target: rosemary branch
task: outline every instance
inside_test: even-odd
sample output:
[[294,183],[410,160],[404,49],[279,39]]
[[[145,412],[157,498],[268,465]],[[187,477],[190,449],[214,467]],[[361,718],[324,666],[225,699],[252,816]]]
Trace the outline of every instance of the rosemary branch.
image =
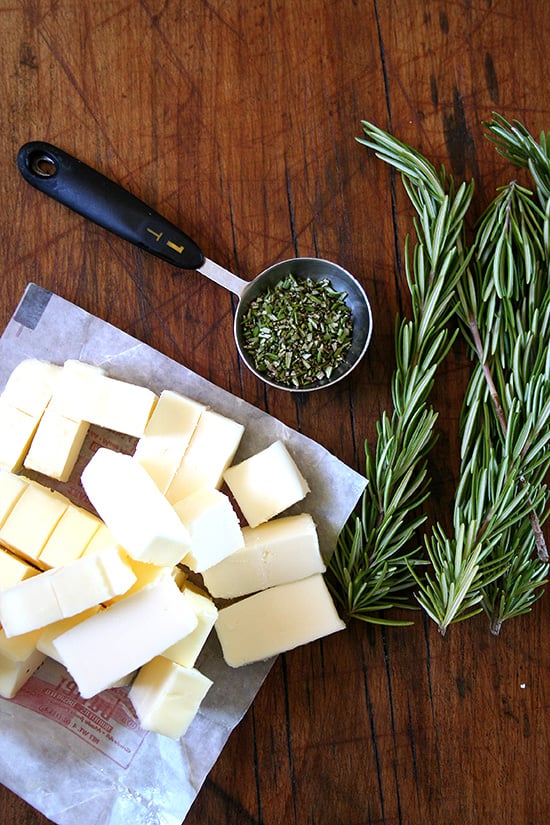
[[[473,256],[466,274],[458,288],[463,331],[477,360],[462,409],[462,463],[454,510],[454,535],[449,538],[438,524],[426,541],[433,571],[422,579],[417,574],[418,600],[444,634],[450,624],[486,610],[493,633],[497,634],[505,620],[527,612],[541,594],[548,570],[548,555],[541,526],[548,513],[549,498],[544,481],[550,467],[550,288],[548,278],[548,204],[543,211],[534,202],[530,191],[513,182],[499,193],[478,223]],[[537,170],[537,180],[550,181],[550,166],[545,176],[539,152],[531,162],[525,159],[532,147],[523,130],[515,127],[510,155],[519,156],[516,135],[521,133],[524,165]],[[503,118],[495,121],[501,153],[505,151]],[[544,203],[540,188],[539,199]]]
[[396,367],[392,383],[393,413],[383,413],[376,427],[377,439],[375,448],[365,441],[365,471],[368,484],[361,500],[360,513],[353,515],[342,531],[327,572],[327,582],[345,618],[389,625],[411,623],[394,620],[386,614],[391,607],[411,607],[409,592],[414,582],[417,568],[427,563],[421,546],[410,546],[413,538],[426,517],[420,508],[429,495],[427,456],[434,443],[437,414],[427,402],[437,369],[454,341],[447,325],[457,306],[457,285],[467,264],[464,239],[464,218],[472,198],[473,184],[462,184],[456,191],[452,178],[447,178],[443,169],[439,174],[423,156],[374,125],[363,121],[365,138],[357,139],[400,173],[406,191],[416,212],[414,223],[417,240],[411,256],[408,237],[405,242],[405,274],[411,297],[412,319],[397,318],[395,337]]

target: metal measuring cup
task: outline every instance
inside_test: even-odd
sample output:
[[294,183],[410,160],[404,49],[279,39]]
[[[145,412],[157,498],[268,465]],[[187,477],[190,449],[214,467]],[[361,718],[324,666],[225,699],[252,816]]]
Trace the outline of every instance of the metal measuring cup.
[[[259,379],[276,388],[296,392],[306,392],[330,386],[346,377],[357,365],[367,350],[372,334],[372,313],[368,299],[360,283],[346,270],[337,264],[319,258],[293,258],[272,265],[251,281],[244,280],[207,258],[191,238],[121,186],[89,166],[49,143],[41,141],[33,141],[23,145],[18,152],[17,163],[23,178],[40,191],[115,234],[179,268],[198,271],[237,296],[239,300],[234,319],[234,337],[241,360]],[[345,358],[330,375],[303,386],[295,387],[272,379],[255,368],[253,357],[245,350],[242,321],[251,303],[268,288],[274,286],[289,274],[301,279],[328,280],[336,291],[345,293],[353,325],[351,345]]]

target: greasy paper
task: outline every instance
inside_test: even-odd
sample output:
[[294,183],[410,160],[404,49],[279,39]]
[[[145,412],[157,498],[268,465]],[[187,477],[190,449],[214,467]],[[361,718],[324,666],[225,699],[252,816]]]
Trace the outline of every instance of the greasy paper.
[[[124,687],[109,690],[89,700],[82,700],[64,668],[48,659],[12,701],[0,699],[0,781],[55,823],[65,825],[180,825],[230,734],[248,709],[274,660],[234,669],[225,666],[215,633],[211,634],[196,667],[214,682],[186,735],[178,742],[140,729]],[[68,359],[77,359],[104,367],[110,376],[146,386],[158,393],[167,388],[180,392],[246,425],[235,463],[280,439],[284,441],[312,490],[296,510],[309,511],[317,524],[321,549],[326,559],[334,549],[336,538],[364,489],[365,479],[336,458],[322,446],[111,325],[34,284],[30,284],[0,340],[0,390],[11,372],[22,359],[35,357],[61,364]],[[64,489],[76,503],[84,503],[78,480],[82,466],[98,441],[131,452],[132,442],[92,427],[73,476]]]

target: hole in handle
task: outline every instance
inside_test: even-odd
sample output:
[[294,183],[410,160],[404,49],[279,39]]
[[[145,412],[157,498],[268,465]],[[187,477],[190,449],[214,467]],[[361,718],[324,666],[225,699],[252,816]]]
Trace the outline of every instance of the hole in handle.
[[46,152],[37,150],[29,155],[27,165],[30,171],[37,176],[43,178],[51,178],[57,173],[58,167],[54,158]]

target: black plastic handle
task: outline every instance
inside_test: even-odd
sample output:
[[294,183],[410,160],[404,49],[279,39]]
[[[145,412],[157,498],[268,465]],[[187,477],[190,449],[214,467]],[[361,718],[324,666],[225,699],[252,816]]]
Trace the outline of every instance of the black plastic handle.
[[121,186],[89,166],[47,142],[34,141],[25,144],[19,149],[17,161],[19,169],[25,180],[42,192],[113,233],[177,267],[188,269],[198,269],[205,261],[204,255],[195,242],[179,229]]

